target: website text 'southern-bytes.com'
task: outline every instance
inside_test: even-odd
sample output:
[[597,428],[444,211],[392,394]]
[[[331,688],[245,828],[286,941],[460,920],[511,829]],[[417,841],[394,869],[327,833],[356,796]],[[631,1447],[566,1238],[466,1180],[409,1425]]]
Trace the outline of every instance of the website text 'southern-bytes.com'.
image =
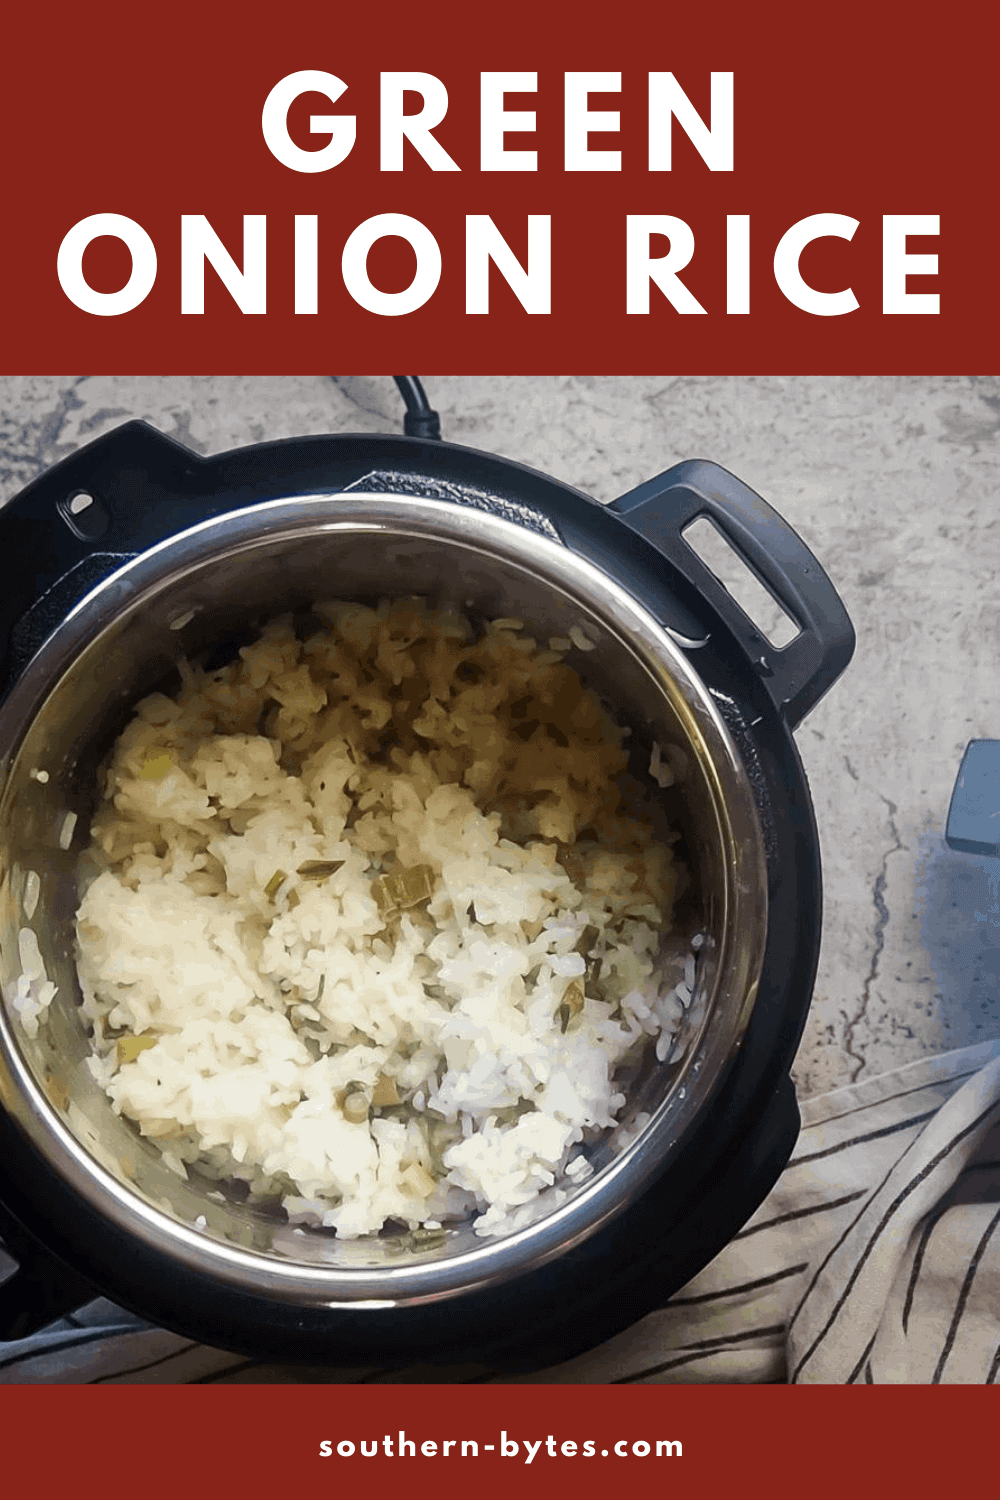
[[520,1457],[525,1464],[531,1464],[539,1455],[553,1458],[634,1457],[682,1457],[682,1441],[675,1439],[631,1437],[600,1441],[590,1438],[558,1438],[551,1434],[535,1439],[516,1439],[501,1431],[498,1442],[487,1443],[474,1439],[409,1437],[402,1429],[394,1436],[322,1439],[319,1444],[319,1456],[323,1458],[336,1457],[343,1459],[380,1457],[391,1458],[476,1458],[487,1455],[509,1458]]

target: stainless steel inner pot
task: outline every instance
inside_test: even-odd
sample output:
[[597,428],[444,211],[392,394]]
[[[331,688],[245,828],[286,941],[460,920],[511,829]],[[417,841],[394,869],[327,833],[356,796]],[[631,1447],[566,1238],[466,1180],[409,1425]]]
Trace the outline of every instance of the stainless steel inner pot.
[[[762,834],[744,766],[709,693],[670,634],[609,576],[553,539],[485,512],[410,496],[355,493],[274,500],[195,527],[139,556],[89,594],[46,641],[13,688],[0,718],[0,979],[7,997],[20,974],[19,933],[30,926],[58,994],[36,1039],[29,1040],[6,1003],[0,1016],[0,1104],[45,1164],[127,1241],[133,1237],[222,1287],[307,1307],[397,1307],[449,1297],[536,1267],[589,1236],[632,1201],[669,1164],[672,1151],[707,1109],[738,1049],[755,1003],[767,930],[767,878]],[[682,826],[695,889],[683,920],[705,933],[682,1057],[660,1065],[650,1055],[630,1085],[628,1106],[618,1127],[589,1150],[595,1173],[580,1186],[547,1190],[534,1222],[514,1234],[481,1239],[465,1224],[429,1245],[404,1234],[344,1242],[326,1232],[293,1232],[280,1214],[209,1196],[218,1183],[180,1180],[129,1123],[116,1116],[84,1065],[88,1050],[74,968],[75,871],[97,797],[97,769],[140,697],[169,681],[178,659],[232,636],[249,623],[330,598],[367,601],[416,593],[481,618],[517,615],[542,639],[581,624],[597,648],[569,659],[633,732],[637,773],[645,774],[652,741],[683,747],[689,766],[684,785],[659,794],[667,817]],[[32,871],[41,882],[33,915],[25,914],[25,896]]]

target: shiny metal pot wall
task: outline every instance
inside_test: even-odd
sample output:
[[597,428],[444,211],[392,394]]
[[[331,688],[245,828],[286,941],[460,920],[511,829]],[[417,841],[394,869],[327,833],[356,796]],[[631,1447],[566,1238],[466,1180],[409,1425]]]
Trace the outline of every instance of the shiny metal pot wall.
[[[6,1008],[0,1018],[0,1104],[37,1158],[114,1231],[221,1288],[303,1308],[401,1307],[455,1296],[535,1268],[589,1236],[642,1194],[688,1131],[704,1116],[741,1043],[755,1003],[767,930],[767,874],[764,840],[747,771],[710,693],[666,628],[607,573],[547,536],[484,512],[410,495],[308,495],[256,505],[198,525],[147,551],[96,587],[53,632],[13,686],[0,719],[2,865],[0,869],[0,973],[6,993],[19,977],[19,933],[30,926],[59,993],[37,1038],[29,1042]],[[698,898],[687,920],[706,931],[684,1055],[665,1066],[648,1061],[633,1084],[623,1121],[593,1152],[594,1175],[564,1198],[515,1235],[482,1239],[462,1226],[437,1243],[385,1238],[343,1243],[325,1233],[294,1234],[276,1217],[238,1202],[207,1198],[213,1183],[181,1182],[129,1125],[116,1115],[88,1072],[73,960],[76,863],[96,800],[97,768],[139,697],[168,678],[178,658],[231,636],[249,622],[330,598],[361,600],[411,594],[454,605],[476,618],[517,615],[543,638],[581,624],[597,646],[576,664],[646,755],[653,740],[682,745],[689,763],[683,794],[666,793],[683,827]]]

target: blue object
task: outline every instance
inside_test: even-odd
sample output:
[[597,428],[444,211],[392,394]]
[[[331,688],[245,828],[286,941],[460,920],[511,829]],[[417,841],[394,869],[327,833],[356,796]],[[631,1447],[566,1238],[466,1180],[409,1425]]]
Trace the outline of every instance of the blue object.
[[946,842],[951,849],[986,856],[1000,856],[1000,740],[971,740],[965,751],[953,792],[946,827]]

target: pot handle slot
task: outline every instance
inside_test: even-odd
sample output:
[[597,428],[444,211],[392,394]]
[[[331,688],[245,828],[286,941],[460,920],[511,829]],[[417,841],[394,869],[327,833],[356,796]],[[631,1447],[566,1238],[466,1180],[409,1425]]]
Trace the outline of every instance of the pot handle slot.
[[17,563],[4,570],[0,602],[0,697],[39,643],[88,591],[127,560],[189,522],[201,519],[199,472],[202,459],[141,421],[132,421],[91,442],[45,472],[0,511],[0,555]]
[[[614,501],[609,509],[658,550],[702,594],[727,625],[764,680],[771,697],[791,728],[795,728],[845,669],[854,653],[855,633],[841,599],[823,569],[795,531],[755,492],[718,465],[705,461],[683,462]],[[773,646],[683,536],[698,518],[708,518],[799,630],[792,641],[780,648]]]

